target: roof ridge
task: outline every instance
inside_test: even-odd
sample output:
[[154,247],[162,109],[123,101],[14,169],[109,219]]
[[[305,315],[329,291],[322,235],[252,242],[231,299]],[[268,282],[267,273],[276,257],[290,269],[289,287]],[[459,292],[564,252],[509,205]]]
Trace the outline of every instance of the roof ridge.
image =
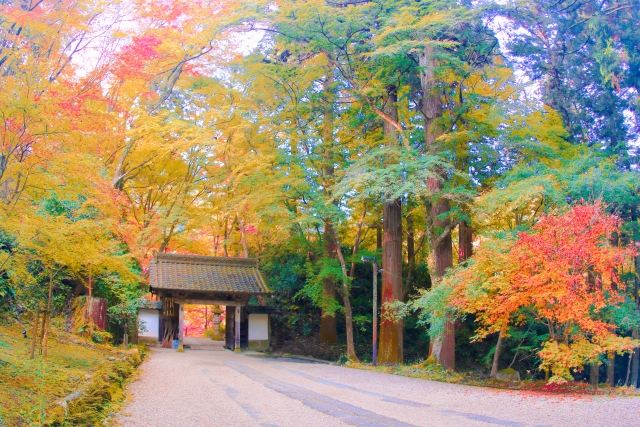
[[249,266],[258,266],[258,258],[243,258],[219,257],[199,255],[159,253],[155,255],[156,262],[171,261],[175,262],[199,264],[212,265],[226,265]]

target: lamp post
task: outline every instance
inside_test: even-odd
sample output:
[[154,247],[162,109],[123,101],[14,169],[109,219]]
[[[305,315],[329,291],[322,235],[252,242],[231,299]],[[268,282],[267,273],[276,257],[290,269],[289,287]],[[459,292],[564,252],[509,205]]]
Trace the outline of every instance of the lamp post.
[[373,366],[377,366],[377,277],[378,271],[377,258],[365,256],[361,258],[363,262],[372,262],[373,266],[373,331],[373,355],[372,362]]

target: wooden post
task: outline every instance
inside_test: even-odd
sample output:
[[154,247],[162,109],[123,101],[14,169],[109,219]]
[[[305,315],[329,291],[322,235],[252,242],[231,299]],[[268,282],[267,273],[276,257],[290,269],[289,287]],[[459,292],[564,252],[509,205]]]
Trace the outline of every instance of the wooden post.
[[241,333],[241,305],[236,305],[235,308],[235,345],[234,352],[238,352],[237,353],[241,352],[241,341],[240,337]]
[[184,325],[184,300],[182,299],[180,300],[179,301],[179,329],[178,333],[179,345],[179,351],[183,350],[183,346],[184,332],[183,333]]
[[373,333],[373,346],[372,365],[377,367],[377,343],[378,339],[377,336],[377,279],[378,269],[377,262],[374,258],[373,265],[373,315],[372,319]]

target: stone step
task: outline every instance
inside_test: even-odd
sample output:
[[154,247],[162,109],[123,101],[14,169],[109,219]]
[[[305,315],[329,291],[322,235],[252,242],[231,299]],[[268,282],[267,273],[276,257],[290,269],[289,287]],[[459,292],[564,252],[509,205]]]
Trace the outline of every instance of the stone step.
[[213,345],[192,345],[194,344],[187,346],[192,350],[198,350],[219,351],[224,351],[224,350],[223,346]]

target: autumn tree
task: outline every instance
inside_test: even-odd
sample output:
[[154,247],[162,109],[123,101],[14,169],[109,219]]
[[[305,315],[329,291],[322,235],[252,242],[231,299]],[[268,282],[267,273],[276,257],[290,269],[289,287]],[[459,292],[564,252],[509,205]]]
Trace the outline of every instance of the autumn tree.
[[[478,339],[497,332],[507,333],[509,325],[520,324],[528,313],[548,328],[548,338],[539,354],[542,360],[541,369],[553,373],[551,381],[561,382],[572,379],[570,371],[580,369],[603,353],[628,351],[638,344],[629,338],[620,337],[615,333],[616,325],[602,317],[603,310],[610,306],[619,306],[624,300],[624,285],[619,278],[620,268],[635,251],[609,245],[609,236],[619,231],[619,219],[605,213],[602,204],[577,205],[564,215],[545,215],[529,232],[521,233],[509,252],[481,252],[481,262],[471,267],[471,277],[465,277],[464,269],[452,295],[452,303],[463,311],[475,314],[480,325]],[[498,262],[489,259],[494,257]]]

